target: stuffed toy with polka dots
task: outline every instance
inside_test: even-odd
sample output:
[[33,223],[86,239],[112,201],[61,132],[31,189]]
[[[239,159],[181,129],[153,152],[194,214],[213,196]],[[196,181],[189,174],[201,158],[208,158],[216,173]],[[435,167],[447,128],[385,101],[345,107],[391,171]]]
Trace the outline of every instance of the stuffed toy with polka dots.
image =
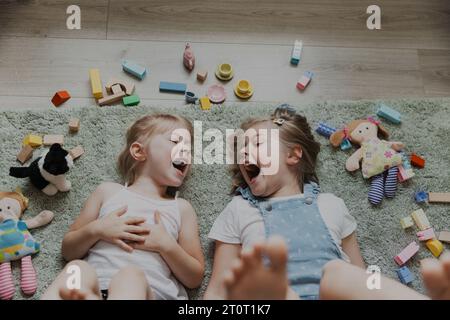
[[361,164],[362,173],[364,178],[370,179],[371,183],[370,189],[368,195],[369,202],[374,205],[380,204],[384,197],[393,198],[396,193],[398,181],[398,174],[399,170],[398,166],[402,164],[402,156],[399,152],[405,147],[402,142],[391,142],[384,140],[389,137],[388,131],[377,121],[371,118],[361,120],[355,120],[349,123],[344,129],[334,132],[330,137],[330,142],[334,147],[338,147],[345,143],[352,143],[361,147],[350,156],[346,162],[346,169],[351,172],[359,169]]
[[28,229],[36,228],[50,223],[54,216],[53,212],[45,210],[41,212],[36,216],[27,220],[20,220],[21,216],[28,206],[28,199],[18,190],[14,192],[0,192],[0,299],[5,300],[12,299],[15,293],[11,265],[11,261],[20,260],[21,264],[21,278],[20,283],[23,293],[27,295],[33,295],[37,288],[37,283],[36,274],[32,264],[31,255],[40,251],[40,244],[34,240]]

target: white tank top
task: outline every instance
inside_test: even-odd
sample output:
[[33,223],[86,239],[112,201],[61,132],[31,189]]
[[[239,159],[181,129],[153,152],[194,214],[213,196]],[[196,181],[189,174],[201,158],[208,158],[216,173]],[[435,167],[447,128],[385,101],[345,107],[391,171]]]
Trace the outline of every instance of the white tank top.
[[[125,251],[116,245],[100,240],[90,249],[85,261],[95,268],[98,277],[100,289],[103,290],[108,289],[111,278],[122,268],[126,266],[131,265],[141,268],[145,273],[148,282],[154,293],[156,299],[188,299],[186,291],[182,284],[177,281],[166,262],[163,259],[159,253],[140,250],[134,250],[131,254]],[[161,220],[169,234],[178,240],[178,236],[181,224],[181,218],[176,197],[174,200],[155,200],[136,193],[130,190],[126,186],[104,202],[100,210],[99,218],[128,204],[128,210],[123,216],[132,216],[143,217],[147,219],[146,223],[150,224],[154,224],[154,213],[156,209],[161,213]]]

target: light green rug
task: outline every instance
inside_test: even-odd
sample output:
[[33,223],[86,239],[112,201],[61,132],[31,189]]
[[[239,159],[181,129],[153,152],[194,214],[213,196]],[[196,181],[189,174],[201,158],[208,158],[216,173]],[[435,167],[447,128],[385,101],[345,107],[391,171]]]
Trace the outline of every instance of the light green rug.
[[[274,105],[239,104],[234,106],[214,106],[210,112],[204,112],[193,106],[182,108],[139,107],[91,107],[75,109],[54,109],[46,111],[0,112],[0,133],[3,151],[0,160],[2,190],[11,190],[19,186],[30,200],[30,207],[24,217],[30,217],[45,209],[55,211],[55,220],[49,225],[33,232],[36,238],[42,242],[42,250],[33,260],[39,276],[39,290],[33,298],[38,298],[64,266],[60,253],[61,240],[90,193],[102,181],[120,181],[115,170],[115,159],[123,144],[126,128],[139,116],[152,112],[166,112],[182,114],[192,120],[203,121],[203,129],[216,128],[223,130],[237,127],[244,118],[270,113]],[[380,208],[372,208],[367,201],[368,182],[362,179],[361,173],[351,174],[345,171],[344,164],[350,153],[332,149],[323,137],[316,135],[322,146],[318,171],[323,191],[332,192],[343,199],[358,222],[358,238],[366,263],[378,265],[383,273],[396,279],[394,257],[410,242],[417,239],[415,235],[416,229],[403,231],[398,220],[420,207],[413,201],[413,193],[420,188],[429,191],[450,191],[450,99],[434,99],[430,100],[398,100],[385,102],[403,114],[403,123],[398,126],[383,122],[391,133],[391,139],[405,142],[408,153],[413,151],[426,157],[426,169],[415,170],[416,176],[412,181],[399,187],[398,194],[393,200],[385,200]],[[24,136],[29,133],[48,134],[64,134],[67,149],[82,143],[86,151],[85,155],[77,161],[69,176],[73,186],[71,192],[50,198],[29,185],[26,180],[19,180],[8,176],[8,167],[18,165],[15,159]],[[200,297],[209,279],[213,252],[207,234],[214,220],[230,199],[228,194],[230,179],[225,165],[195,165],[189,178],[181,191],[182,196],[191,201],[199,217],[202,242],[207,259],[207,270],[202,289],[190,292],[193,298]],[[321,120],[339,128],[350,120],[375,114],[377,101],[331,102],[296,106],[297,110],[305,115],[313,127]],[[435,230],[450,229],[450,207],[446,205],[422,205]],[[417,277],[419,259],[432,256],[422,243],[419,253],[408,265]],[[71,116],[79,117],[81,121],[81,131],[74,135],[68,134],[68,121]],[[14,269],[17,287],[16,298],[22,298],[18,285],[19,270],[16,264]],[[423,292],[421,281],[418,276],[411,286]]]

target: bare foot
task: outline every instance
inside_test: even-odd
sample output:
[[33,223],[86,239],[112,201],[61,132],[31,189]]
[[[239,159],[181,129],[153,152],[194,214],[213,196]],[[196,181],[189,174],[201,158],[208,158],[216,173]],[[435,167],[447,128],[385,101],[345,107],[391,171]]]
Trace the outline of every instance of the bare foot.
[[[272,237],[265,243],[255,244],[252,250],[242,253],[241,258],[235,262],[230,272],[225,277],[224,282],[227,292],[227,298],[233,300],[277,300],[286,299],[288,290],[288,283],[286,267],[287,263],[287,248],[283,239],[279,237]],[[266,267],[263,263],[263,255],[267,257],[270,261],[270,266]]]
[[425,259],[421,261],[421,270],[424,283],[429,295],[432,299],[443,300],[450,300],[450,253],[446,251],[439,260],[433,259]]
[[100,300],[99,296],[91,292],[84,291],[75,289],[61,288],[59,291],[60,297],[64,300]]

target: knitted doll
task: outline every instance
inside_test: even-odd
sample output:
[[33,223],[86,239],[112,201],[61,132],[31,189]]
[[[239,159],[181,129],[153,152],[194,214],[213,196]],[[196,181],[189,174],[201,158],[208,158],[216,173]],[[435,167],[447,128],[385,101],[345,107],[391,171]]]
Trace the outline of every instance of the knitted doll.
[[28,229],[36,228],[47,224],[53,219],[54,215],[52,211],[43,211],[33,218],[26,220],[20,220],[21,216],[28,206],[28,199],[23,196],[19,191],[14,192],[0,192],[0,299],[4,300],[8,300],[13,297],[15,290],[11,267],[11,261],[17,260],[21,260],[21,275],[20,286],[25,295],[33,295],[37,288],[36,274],[31,261],[31,255],[39,251],[40,245],[33,238]]
[[398,167],[402,162],[402,156],[399,152],[405,147],[401,142],[390,142],[379,138],[387,139],[389,135],[386,129],[377,121],[369,117],[367,120],[355,120],[351,122],[342,130],[337,131],[330,136],[330,142],[334,147],[338,147],[346,140],[361,146],[346,162],[346,170],[353,171],[359,169],[361,159],[363,164],[361,166],[363,177],[371,180],[371,186],[368,195],[369,202],[374,205],[380,204],[384,197],[390,198],[394,197],[397,189],[398,175]]

